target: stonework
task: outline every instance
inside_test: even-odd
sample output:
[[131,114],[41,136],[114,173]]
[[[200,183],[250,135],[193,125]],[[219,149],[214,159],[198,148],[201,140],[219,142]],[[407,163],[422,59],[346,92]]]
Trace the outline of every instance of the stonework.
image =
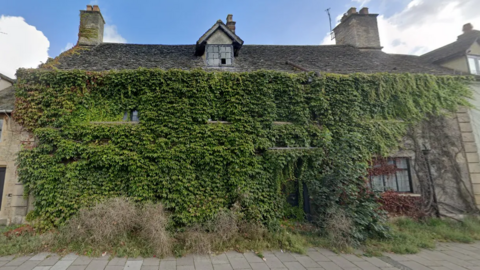
[[337,26],[336,26],[334,30],[336,43],[338,45],[351,45],[360,48],[374,48],[381,49],[377,20],[378,14],[351,14]]
[[480,209],[480,157],[479,159],[480,149],[478,149],[476,142],[480,142],[480,82],[475,82],[470,85],[473,92],[473,98],[471,102],[474,108],[461,110],[462,112],[457,113],[459,120],[463,126],[462,133],[462,140],[465,146],[470,172],[470,176],[473,187],[474,195],[477,205]]
[[27,132],[23,131],[21,126],[14,122],[10,115],[6,114],[2,114],[0,117],[3,121],[2,134],[0,144],[0,167],[6,168],[3,194],[0,194],[2,201],[2,206],[0,210],[0,224],[19,224],[24,222],[26,214],[31,207],[32,199],[28,199],[24,198],[23,185],[18,183],[18,179],[16,167],[16,157],[21,148],[22,142],[32,142],[32,138]]
[[81,10],[80,13],[80,24],[78,44],[81,45],[97,45],[103,43],[104,28],[105,22],[102,15],[99,11]]

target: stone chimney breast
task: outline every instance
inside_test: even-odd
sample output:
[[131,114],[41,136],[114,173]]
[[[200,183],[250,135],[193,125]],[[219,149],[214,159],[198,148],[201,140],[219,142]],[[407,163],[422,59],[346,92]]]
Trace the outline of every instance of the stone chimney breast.
[[377,19],[378,14],[370,14],[367,7],[362,8],[358,14],[356,8],[352,7],[343,16],[340,23],[334,29],[336,44],[339,45],[351,45],[364,50],[378,50],[382,49],[380,42]]
[[77,45],[82,46],[94,46],[103,43],[104,28],[105,22],[98,5],[87,5],[86,10],[80,10],[80,22]]
[[237,22],[233,21],[233,15],[231,14],[230,13],[227,17],[227,24],[226,24],[229,29],[234,33],[235,33],[236,27],[236,23]]

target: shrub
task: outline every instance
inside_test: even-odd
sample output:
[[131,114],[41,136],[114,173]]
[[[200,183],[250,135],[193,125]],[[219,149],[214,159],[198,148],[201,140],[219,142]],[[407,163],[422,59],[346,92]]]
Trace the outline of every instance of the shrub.
[[155,204],[149,203],[144,206],[141,212],[139,220],[141,222],[137,225],[140,227],[140,235],[143,239],[148,240],[152,248],[157,256],[165,256],[170,254],[172,249],[172,243],[171,238],[169,234],[166,229],[168,222],[168,218],[165,213],[163,205],[159,204]]
[[358,243],[352,235],[354,231],[354,225],[352,220],[347,215],[343,209],[337,208],[335,210],[327,211],[331,213],[327,217],[325,227],[327,238],[331,245],[335,248],[342,250],[358,244]]
[[422,208],[422,197],[403,196],[395,191],[386,191],[380,195],[378,200],[381,205],[381,209],[387,211],[390,217],[404,216],[412,218],[417,220],[425,217],[426,215]]

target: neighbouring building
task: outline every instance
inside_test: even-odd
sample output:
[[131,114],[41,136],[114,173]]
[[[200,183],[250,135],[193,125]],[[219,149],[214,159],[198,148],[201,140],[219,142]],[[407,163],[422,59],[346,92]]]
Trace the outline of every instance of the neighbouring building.
[[[426,63],[439,65],[443,67],[451,69],[454,74],[474,75],[480,76],[480,31],[474,29],[472,24],[468,23],[463,26],[463,34],[459,35],[456,41],[420,56],[420,59]],[[462,135],[462,142],[468,163],[469,171],[477,205],[480,205],[480,157],[479,159],[480,149],[476,143],[480,142],[480,81],[477,76],[477,81],[472,82],[471,87],[474,96],[471,102],[474,108],[468,109],[463,109],[458,112],[457,117]]]
[[[377,14],[371,14],[367,8],[362,8],[358,13],[354,7],[349,10],[334,29],[337,45],[290,46],[286,45],[248,45],[239,37],[233,15],[228,15],[226,22],[219,20],[192,45],[150,45],[107,43],[103,42],[104,26],[105,22],[98,6],[89,6],[81,12],[78,44],[43,67],[51,66],[63,70],[74,70],[103,71],[144,68],[177,69],[188,70],[198,68],[210,71],[223,71],[240,72],[260,70],[272,70],[291,73],[306,72],[349,74],[386,72],[393,73],[427,73],[437,75],[458,75],[459,71],[433,61],[426,61],[424,56],[389,54],[382,51],[377,23]],[[472,182],[477,183],[471,176],[480,165],[474,167],[469,164],[473,157],[470,152],[463,151],[469,146],[476,149],[475,141],[464,132],[468,115],[459,111],[459,117],[435,119],[427,126],[420,127],[413,133],[432,132],[432,127],[446,131],[434,136],[449,138],[438,141],[435,145],[446,149],[431,149],[432,175],[436,185],[438,185],[437,194],[439,201],[445,203],[441,210],[447,213],[461,213],[471,210],[469,204],[474,204],[468,194],[473,194]],[[419,178],[426,177],[423,151],[414,147],[415,139],[406,138],[404,148],[400,152],[393,154],[389,162],[396,165],[398,170],[394,176],[387,177],[379,176],[371,179],[371,187],[378,190],[391,189],[409,194],[421,194]],[[3,191],[5,203],[0,214],[15,220],[15,214],[20,212],[18,205],[23,204],[26,213],[28,202],[14,203],[10,196],[15,196],[21,192],[21,186],[15,183],[15,169],[12,168],[10,184],[15,186],[15,192],[10,186],[6,185],[11,191]],[[12,155],[2,156],[5,151],[0,151],[0,167],[4,158],[13,168],[16,146],[12,146]],[[22,142],[19,136],[12,136],[10,145],[18,145]],[[424,138],[422,144],[434,146]],[[476,202],[480,203],[480,195]]]

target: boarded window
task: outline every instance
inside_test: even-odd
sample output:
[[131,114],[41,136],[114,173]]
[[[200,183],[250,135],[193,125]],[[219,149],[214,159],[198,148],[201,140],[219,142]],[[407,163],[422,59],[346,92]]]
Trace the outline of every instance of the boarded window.
[[207,53],[206,58],[208,67],[209,66],[232,66],[234,57],[233,53],[233,49],[232,45],[207,45]]

